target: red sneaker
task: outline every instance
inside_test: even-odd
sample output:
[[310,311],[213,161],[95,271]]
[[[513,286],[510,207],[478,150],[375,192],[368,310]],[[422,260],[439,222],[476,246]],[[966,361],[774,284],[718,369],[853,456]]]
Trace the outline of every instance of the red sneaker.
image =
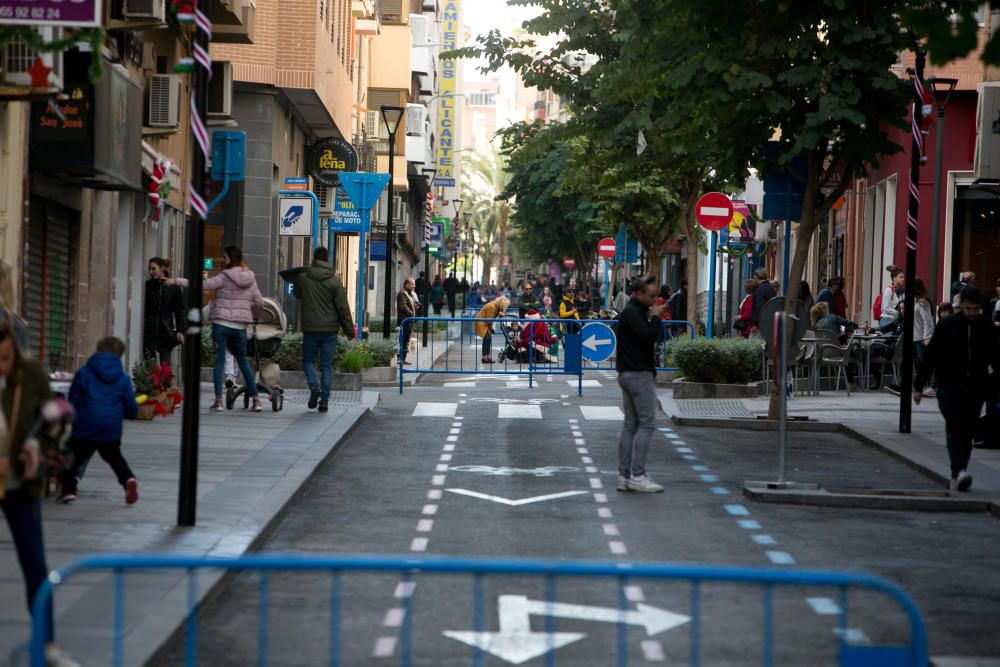
[[129,505],[134,504],[138,499],[138,484],[136,478],[129,478],[126,483],[125,503]]

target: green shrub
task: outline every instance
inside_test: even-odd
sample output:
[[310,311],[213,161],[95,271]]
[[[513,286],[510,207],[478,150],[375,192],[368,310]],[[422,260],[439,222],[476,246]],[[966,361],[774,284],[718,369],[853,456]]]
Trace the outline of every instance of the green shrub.
[[373,364],[371,356],[362,348],[359,347],[349,350],[342,357],[341,362],[344,372],[351,373],[359,373],[365,368],[370,368]]
[[[383,330],[384,322],[383,317],[371,317],[369,320],[368,327],[370,335],[380,335]],[[390,317],[390,331],[398,331],[398,322],[396,317]]]
[[680,339],[670,342],[668,349],[668,354],[674,365],[679,369],[685,380],[695,382],[733,384],[744,384],[759,378],[761,369],[761,349],[759,343],[741,338],[730,338],[708,339],[699,337],[692,339]]
[[302,354],[303,334],[299,332],[288,331],[283,338],[279,347],[275,354],[274,361],[278,364],[282,371],[303,371]]
[[374,366],[389,366],[393,358],[397,356],[398,344],[398,339],[393,337],[386,339],[379,337],[370,338],[359,343],[359,348],[366,352],[372,360]]

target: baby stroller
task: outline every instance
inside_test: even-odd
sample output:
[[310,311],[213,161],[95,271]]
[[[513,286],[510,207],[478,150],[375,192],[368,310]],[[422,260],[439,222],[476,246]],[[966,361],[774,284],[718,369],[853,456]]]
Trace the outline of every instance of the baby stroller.
[[[283,390],[280,386],[280,367],[273,361],[262,366],[261,360],[273,360],[284,336],[287,332],[287,318],[278,302],[270,298],[264,298],[261,310],[253,324],[248,326],[247,355],[254,359],[255,380],[259,395],[269,395],[273,411],[280,411],[283,407]],[[226,409],[232,409],[238,397],[242,395],[245,409],[249,408],[250,398],[245,386],[227,388]]]
[[506,360],[510,360],[516,363],[527,363],[527,354],[526,350],[519,350],[518,339],[521,329],[521,325],[517,320],[504,320],[495,323],[495,329],[504,336],[504,344],[498,354],[498,363],[502,363]]

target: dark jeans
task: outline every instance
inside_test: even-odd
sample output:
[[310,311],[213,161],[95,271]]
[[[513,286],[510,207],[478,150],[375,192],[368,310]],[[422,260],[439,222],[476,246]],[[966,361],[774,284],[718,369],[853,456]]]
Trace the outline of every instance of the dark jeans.
[[253,372],[248,361],[246,351],[246,329],[237,329],[213,323],[212,328],[212,338],[215,346],[216,354],[213,378],[215,395],[217,399],[223,397],[223,386],[225,367],[225,356],[224,351],[228,349],[233,356],[244,377],[247,394],[252,398],[256,398],[258,394]]
[[401,350],[402,360],[405,361],[408,353],[409,341],[412,335],[414,322],[410,321],[403,324],[403,331],[400,344],[401,346]]
[[171,354],[174,346],[153,345],[148,343],[144,346],[143,355],[144,359],[152,359],[156,360],[161,364],[165,364],[170,365]]
[[[488,358],[492,356],[492,332],[488,332],[483,338],[482,347],[482,355],[484,358]],[[491,322],[488,326],[492,326]]]
[[952,478],[956,477],[959,472],[967,469],[972,451],[972,441],[979,423],[979,417],[985,398],[985,392],[974,388],[939,385],[936,391],[939,408],[945,420],[947,446],[950,460]]
[[453,318],[455,317],[456,309],[456,293],[452,293],[447,295],[447,306],[451,316]]
[[[8,490],[0,504],[12,535],[26,587],[26,593],[29,612],[32,612],[32,603],[37,592],[46,578],[48,571],[45,559],[42,528],[41,509],[39,500],[33,499],[25,489]],[[48,628],[45,639],[46,643],[52,641],[54,632],[52,605],[48,606],[47,613]]]
[[[332,375],[332,366],[337,338],[336,334],[328,332],[303,332],[302,354],[304,371],[309,388],[313,389],[319,386],[320,392],[320,402],[327,403],[329,399]],[[315,359],[318,352],[320,359],[320,381],[318,385],[315,368]]]
[[128,479],[135,476],[121,452],[121,441],[103,441],[85,440],[72,437],[68,445],[73,455],[73,464],[61,473],[60,480],[62,493],[76,493],[78,482],[82,475],[81,467],[97,452],[101,457],[113,470],[120,485],[124,488]]

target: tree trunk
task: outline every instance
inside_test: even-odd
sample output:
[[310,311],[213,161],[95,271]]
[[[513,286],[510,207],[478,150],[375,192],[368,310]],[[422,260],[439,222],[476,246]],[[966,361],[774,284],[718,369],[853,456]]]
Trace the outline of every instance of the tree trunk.
[[[697,331],[698,294],[697,287],[699,250],[697,241],[698,235],[698,226],[695,215],[695,210],[701,188],[701,179],[690,182],[687,205],[684,217],[684,226],[688,251],[686,270],[686,276],[688,284],[687,297],[687,313],[683,315],[694,327],[695,334]],[[681,319],[680,314],[672,313],[673,319]]]
[[509,205],[505,202],[500,202],[498,214],[499,220],[497,232],[499,237],[498,242],[499,255],[498,262],[498,283],[502,284],[503,278],[503,269],[507,266],[506,249],[506,242],[507,228],[510,211]]

